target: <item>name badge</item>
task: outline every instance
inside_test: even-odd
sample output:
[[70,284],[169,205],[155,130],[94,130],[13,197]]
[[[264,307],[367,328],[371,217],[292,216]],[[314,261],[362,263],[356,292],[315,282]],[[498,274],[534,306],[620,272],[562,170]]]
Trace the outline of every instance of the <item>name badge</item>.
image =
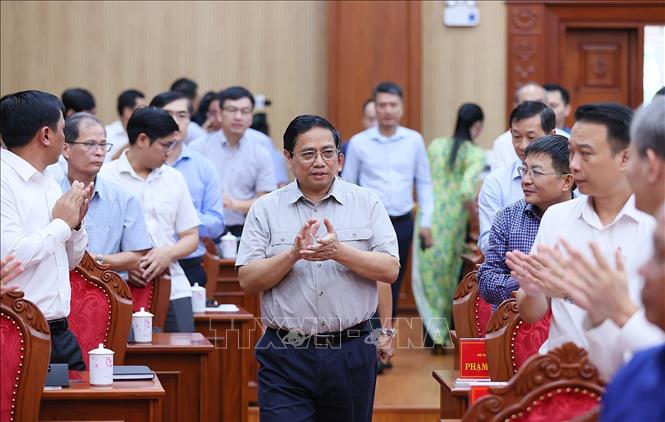
[[460,360],[460,379],[489,379],[489,373],[485,342],[485,338],[463,338],[459,340]]

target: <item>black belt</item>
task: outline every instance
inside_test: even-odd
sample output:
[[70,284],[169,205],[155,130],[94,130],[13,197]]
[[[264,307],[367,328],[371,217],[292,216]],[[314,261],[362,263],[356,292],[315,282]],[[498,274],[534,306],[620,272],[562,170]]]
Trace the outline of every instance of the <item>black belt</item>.
[[308,336],[302,333],[285,329],[268,327],[267,329],[276,333],[282,340],[286,344],[290,344],[294,346],[313,346],[322,347],[338,345],[345,342],[363,337],[369,333],[371,328],[368,321],[364,321],[344,330],[335,332],[331,332]]
[[412,216],[411,212],[410,212],[400,216],[391,216],[389,217],[391,221],[391,222],[395,223],[405,221],[411,218],[412,218]]
[[48,321],[49,326],[51,334],[52,335],[56,335],[61,334],[68,330],[68,323],[66,318],[59,318],[61,319],[57,319]]

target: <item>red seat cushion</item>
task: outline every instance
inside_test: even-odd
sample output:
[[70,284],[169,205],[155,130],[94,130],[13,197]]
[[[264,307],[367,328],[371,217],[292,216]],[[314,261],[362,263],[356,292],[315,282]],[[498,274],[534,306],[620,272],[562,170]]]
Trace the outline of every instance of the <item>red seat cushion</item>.
[[145,311],[149,311],[152,303],[152,299],[154,288],[154,283],[148,283],[148,285],[144,287],[139,287],[131,285],[129,286],[130,288],[132,299],[132,308],[133,312],[139,312],[141,307],[143,307]]
[[0,343],[2,346],[2,359],[0,359],[0,422],[7,422],[14,419],[12,412],[12,400],[17,391],[16,385],[18,384],[17,378],[20,376],[21,365],[23,361],[22,340],[22,334],[17,324],[8,316],[3,314],[0,318]]
[[69,328],[78,340],[82,353],[84,362],[88,367],[88,352],[96,348],[101,342],[106,348],[111,321],[111,301],[104,290],[92,282],[85,279],[83,275],[73,269],[70,273],[70,280],[72,292],[70,314],[68,318]]
[[475,312],[477,324],[477,327],[479,331],[479,337],[484,339],[488,323],[492,314],[492,305],[484,301],[479,295],[476,300],[475,307]]
[[537,353],[542,344],[546,341],[548,337],[551,318],[551,311],[544,318],[532,324],[523,322],[517,327],[514,338],[511,344],[511,348],[513,359],[513,371],[516,372],[528,358]]
[[530,411],[525,411],[523,415],[514,419],[509,419],[521,422],[562,422],[569,421],[588,412],[600,404],[598,399],[582,392],[566,391],[572,389],[559,389],[556,391],[551,391],[551,398],[546,395],[544,399],[533,403],[529,405]]

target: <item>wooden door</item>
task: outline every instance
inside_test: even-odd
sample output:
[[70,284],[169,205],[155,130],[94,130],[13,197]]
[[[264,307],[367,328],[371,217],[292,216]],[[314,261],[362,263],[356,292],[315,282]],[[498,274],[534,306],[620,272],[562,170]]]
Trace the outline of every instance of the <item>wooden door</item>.
[[[565,37],[559,57],[563,86],[569,87],[571,92],[571,107],[574,112],[578,105],[599,102],[615,102],[627,105],[632,105],[641,100],[641,68],[635,68],[634,64],[642,62],[637,46],[637,31],[633,29],[575,29],[569,28],[566,32]],[[567,126],[572,126],[575,117],[571,114],[567,122]],[[636,81],[639,86],[633,86]]]

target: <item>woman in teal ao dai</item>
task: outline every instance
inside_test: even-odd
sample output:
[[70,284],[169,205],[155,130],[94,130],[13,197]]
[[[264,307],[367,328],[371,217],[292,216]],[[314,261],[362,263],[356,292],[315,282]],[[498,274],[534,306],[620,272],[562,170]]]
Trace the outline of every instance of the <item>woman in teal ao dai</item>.
[[450,344],[449,323],[452,323],[452,305],[454,293],[458,284],[462,263],[461,257],[465,240],[468,217],[464,203],[473,199],[479,176],[484,167],[485,159],[483,150],[473,143],[481,132],[484,118],[482,110],[477,104],[465,103],[459,109],[454,133],[451,139],[445,138],[434,139],[427,148],[432,177],[435,204],[431,228],[434,246],[425,250],[420,249],[418,235],[414,241],[415,246],[412,280],[412,286],[419,313],[430,337],[435,344]]

